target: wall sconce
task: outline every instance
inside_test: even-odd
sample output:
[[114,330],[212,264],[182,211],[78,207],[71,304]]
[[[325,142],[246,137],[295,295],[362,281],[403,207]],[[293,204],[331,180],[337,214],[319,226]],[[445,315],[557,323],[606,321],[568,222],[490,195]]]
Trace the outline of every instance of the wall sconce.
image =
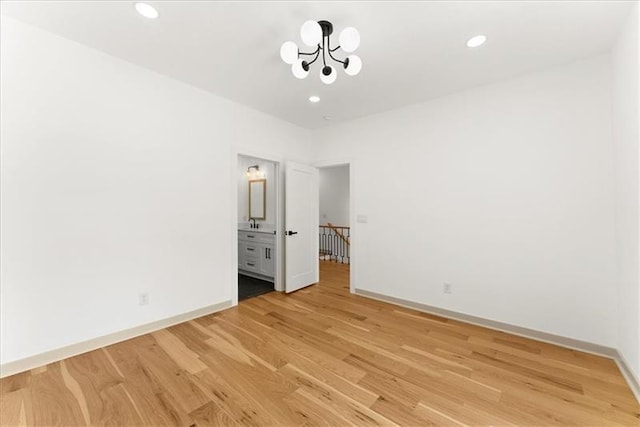
[[265,175],[264,171],[260,171],[259,165],[254,165],[247,168],[247,173],[246,173],[249,180],[264,179]]

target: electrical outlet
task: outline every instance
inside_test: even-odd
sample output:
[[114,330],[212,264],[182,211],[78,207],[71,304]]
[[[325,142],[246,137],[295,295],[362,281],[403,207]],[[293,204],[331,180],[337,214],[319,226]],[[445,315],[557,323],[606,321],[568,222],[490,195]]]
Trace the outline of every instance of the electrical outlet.
[[139,305],[141,306],[150,304],[149,303],[149,297],[148,293],[143,293],[139,294]]
[[447,294],[451,294],[452,292],[452,284],[448,283],[444,283],[443,286],[443,292]]

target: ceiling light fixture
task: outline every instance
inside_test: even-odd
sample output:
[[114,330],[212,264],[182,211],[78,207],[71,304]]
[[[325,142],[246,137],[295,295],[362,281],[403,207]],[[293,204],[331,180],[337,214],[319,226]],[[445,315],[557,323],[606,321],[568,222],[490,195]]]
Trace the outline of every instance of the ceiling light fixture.
[[138,13],[144,17],[151,19],[156,19],[159,15],[158,11],[152,6],[146,3],[145,3],[137,2],[139,3],[135,3],[135,7]]
[[[324,20],[316,22],[310,20],[303,24],[300,31],[301,38],[304,44],[311,47],[316,46],[316,50],[308,53],[301,52],[294,41],[288,41],[282,44],[280,51],[280,55],[283,61],[291,66],[293,75],[300,80],[308,76],[311,64],[315,62],[322,56],[323,67],[320,72],[320,80],[326,84],[332,84],[337,79],[337,70],[331,65],[327,65],[327,57],[341,64],[347,75],[354,76],[360,72],[362,67],[362,60],[357,55],[349,55],[343,60],[335,58],[332,53],[339,49],[352,54],[360,45],[360,34],[354,27],[347,27],[339,34],[339,45],[331,49],[330,36],[333,32],[333,25],[329,22]],[[314,56],[312,60],[308,61],[301,58],[301,56]]]
[[313,103],[316,103],[320,101],[320,97],[313,95],[309,97],[309,101]]
[[488,38],[484,35],[476,35],[468,40],[466,44],[468,48],[473,48],[478,47],[485,43],[487,39]]

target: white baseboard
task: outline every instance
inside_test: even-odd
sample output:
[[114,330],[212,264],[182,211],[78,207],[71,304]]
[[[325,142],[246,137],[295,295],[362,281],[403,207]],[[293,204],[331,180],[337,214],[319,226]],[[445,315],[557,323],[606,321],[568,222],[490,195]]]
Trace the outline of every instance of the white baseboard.
[[356,288],[353,292],[357,295],[381,301],[435,315],[476,325],[556,345],[612,359],[616,362],[621,372],[639,403],[640,403],[640,381],[633,374],[627,362],[617,349],[597,344],[535,330],[465,314],[420,303]]
[[630,367],[630,365],[624,356],[617,350],[617,355],[614,359],[626,381],[630,387],[632,391],[639,403],[640,403],[640,379],[636,378],[633,372]]
[[233,305],[231,300],[229,300],[185,313],[113,333],[49,351],[25,358],[6,363],[0,365],[0,378],[2,378],[32,369],[51,363],[123,341],[161,329],[229,308]]

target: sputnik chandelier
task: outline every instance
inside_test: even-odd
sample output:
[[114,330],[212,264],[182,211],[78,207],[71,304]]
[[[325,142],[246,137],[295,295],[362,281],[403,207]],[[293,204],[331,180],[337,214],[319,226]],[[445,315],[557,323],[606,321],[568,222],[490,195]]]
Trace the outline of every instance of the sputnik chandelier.
[[[307,53],[301,52],[294,41],[287,41],[281,45],[280,53],[282,60],[286,63],[291,65],[293,75],[300,80],[308,76],[311,65],[321,57],[323,65],[320,71],[320,80],[326,84],[332,84],[337,79],[337,72],[333,65],[327,65],[327,60],[331,59],[337,63],[341,64],[347,75],[354,76],[358,74],[362,67],[361,59],[355,55],[349,55],[344,60],[336,59],[332,53],[339,49],[352,54],[360,45],[360,34],[354,27],[347,27],[339,34],[339,45],[331,49],[330,36],[333,32],[333,26],[330,22],[322,20],[317,22],[309,20],[303,24],[300,31],[301,38],[304,44],[310,47],[316,47],[315,51]],[[306,60],[300,57],[302,56],[310,57]]]

